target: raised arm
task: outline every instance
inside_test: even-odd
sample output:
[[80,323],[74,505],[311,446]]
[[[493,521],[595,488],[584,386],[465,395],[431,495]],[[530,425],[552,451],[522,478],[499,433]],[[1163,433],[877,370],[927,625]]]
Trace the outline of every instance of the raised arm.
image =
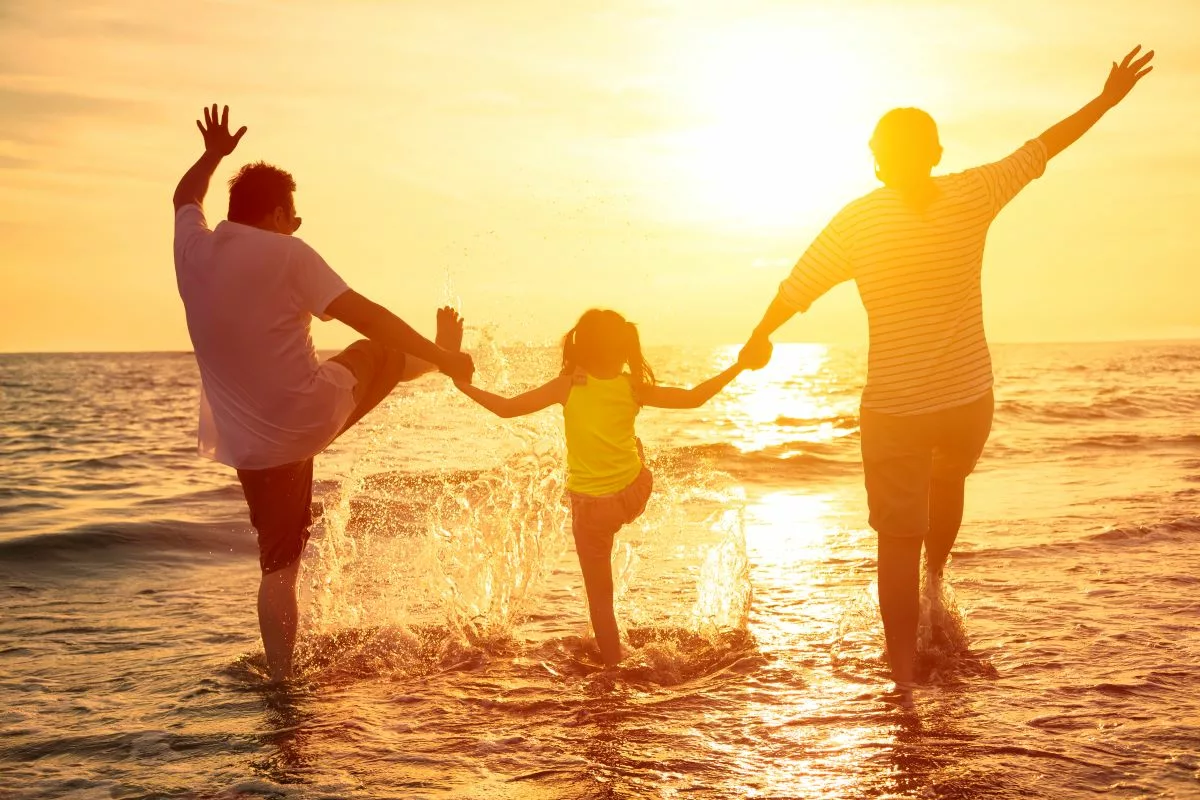
[[740,357],[739,361],[715,376],[690,389],[652,385],[642,387],[639,392],[639,400],[643,406],[677,409],[690,409],[700,407],[723,389],[747,367]]
[[1126,55],[1119,65],[1114,61],[1107,80],[1100,94],[1078,111],[1050,128],[1039,137],[1046,146],[1050,157],[1054,157],[1076,141],[1085,133],[1109,110],[1118,104],[1132,89],[1136,83],[1153,69],[1150,63],[1154,55],[1153,49],[1138,57],[1142,45],[1138,45]]
[[539,387],[508,399],[462,382],[456,382],[456,387],[477,403],[503,419],[531,414],[544,409],[556,403],[565,403],[570,389],[571,376],[561,375]]
[[193,203],[202,206],[211,178],[220,162],[223,158],[233,152],[241,138],[248,131],[244,125],[234,134],[230,134],[228,126],[228,106],[225,106],[218,122],[217,104],[213,104],[212,109],[204,108],[204,123],[195,121],[204,139],[205,151],[180,180],[174,194],[173,201],[176,212],[185,205]]
[[457,381],[469,381],[474,371],[472,359],[468,354],[443,348],[423,336],[396,315],[352,290],[348,289],[327,304],[325,314],[342,322],[370,339],[433,364],[441,371]]

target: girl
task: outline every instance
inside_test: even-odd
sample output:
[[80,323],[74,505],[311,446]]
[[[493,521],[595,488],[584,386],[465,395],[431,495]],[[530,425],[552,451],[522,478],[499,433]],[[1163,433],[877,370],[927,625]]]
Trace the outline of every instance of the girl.
[[463,393],[502,418],[528,415],[557,403],[563,405],[568,468],[567,486],[571,503],[572,531],[587,593],[591,621],[602,660],[608,667],[618,663],[622,656],[614,610],[611,553],[616,532],[643,514],[652,488],[652,475],[644,465],[641,445],[634,432],[634,420],[642,406],[666,408],[696,408],[704,404],[746,368],[741,361],[692,389],[659,387],[643,357],[636,327],[614,311],[594,309],[586,311],[563,341],[563,368],[560,375],[538,388],[507,399],[461,382],[456,384]]

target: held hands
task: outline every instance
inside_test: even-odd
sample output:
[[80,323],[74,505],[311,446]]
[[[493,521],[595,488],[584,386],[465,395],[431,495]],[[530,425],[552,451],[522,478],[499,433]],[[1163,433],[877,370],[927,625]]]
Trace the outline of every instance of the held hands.
[[739,352],[737,363],[744,368],[754,370],[761,369],[768,364],[773,352],[773,346],[768,337],[755,332]]
[[1142,48],[1140,44],[1126,55],[1119,65],[1114,61],[1107,80],[1100,96],[1111,107],[1120,102],[1132,89],[1140,79],[1153,70],[1153,66],[1148,66],[1154,55],[1154,51],[1150,50],[1140,57],[1134,60]]
[[472,379],[474,371],[473,360],[469,354],[461,352],[446,352],[443,361],[439,366],[440,370],[454,381],[456,385],[461,384],[469,385]]
[[233,152],[240,140],[247,130],[245,126],[241,127],[236,134],[230,134],[228,124],[229,107],[224,105],[222,114],[218,122],[218,114],[217,105],[213,104],[212,108],[204,107],[204,125],[197,119],[196,123],[203,137],[206,153],[219,157],[224,157]]

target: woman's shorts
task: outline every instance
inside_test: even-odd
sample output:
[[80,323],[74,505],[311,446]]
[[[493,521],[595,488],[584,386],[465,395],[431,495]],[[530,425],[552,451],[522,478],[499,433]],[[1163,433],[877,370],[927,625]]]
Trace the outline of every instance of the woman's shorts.
[[929,527],[929,500],[931,483],[935,481],[958,482],[964,480],[974,469],[990,433],[994,406],[993,395],[990,390],[983,396],[962,406],[921,415],[897,416],[862,409],[860,413],[861,445],[870,524],[879,534],[896,537],[924,537]]

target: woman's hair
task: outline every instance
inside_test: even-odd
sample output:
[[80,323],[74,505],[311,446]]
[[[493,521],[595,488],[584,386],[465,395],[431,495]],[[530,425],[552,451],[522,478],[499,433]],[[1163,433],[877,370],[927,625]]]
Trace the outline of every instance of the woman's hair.
[[583,314],[575,326],[563,338],[563,374],[570,374],[580,367],[586,371],[614,371],[627,364],[636,383],[653,385],[655,381],[654,372],[644,359],[636,326],[615,311],[602,309],[590,309]]
[[940,161],[942,150],[935,121],[927,112],[916,108],[897,108],[886,113],[879,121],[870,140],[870,147],[875,158],[877,177],[886,184],[928,174]]

